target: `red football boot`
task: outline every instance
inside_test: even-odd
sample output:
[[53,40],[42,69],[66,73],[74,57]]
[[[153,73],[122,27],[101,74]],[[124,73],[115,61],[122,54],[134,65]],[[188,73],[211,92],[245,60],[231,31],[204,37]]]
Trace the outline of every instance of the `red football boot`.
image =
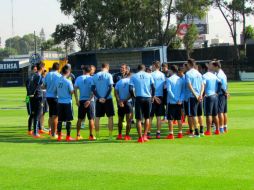
[[127,135],[126,135],[124,139],[126,141],[132,140],[131,139],[131,137]]
[[66,136],[66,140],[67,142],[74,141],[73,137],[72,139],[71,136]]
[[205,136],[211,136],[211,134],[212,136],[211,131],[206,131],[205,134]]
[[174,139],[174,135],[172,134],[170,134],[165,138],[170,139]]
[[122,134],[120,134],[117,136],[117,140],[123,140]]
[[219,135],[220,133],[220,131],[219,130],[215,130],[215,135]]
[[178,138],[183,138],[183,134],[182,133],[178,133]]
[[144,140],[141,136],[138,140],[138,143],[144,143]]
[[147,136],[145,134],[143,137],[144,142],[148,142],[149,140]]

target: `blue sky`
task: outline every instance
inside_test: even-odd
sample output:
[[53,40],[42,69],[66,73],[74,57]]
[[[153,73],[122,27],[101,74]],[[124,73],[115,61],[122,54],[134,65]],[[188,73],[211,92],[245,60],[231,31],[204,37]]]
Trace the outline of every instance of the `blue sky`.
[[[38,34],[43,27],[47,37],[54,32],[55,26],[60,23],[71,23],[73,18],[70,18],[61,13],[60,8],[60,3],[56,0],[14,0],[14,34],[21,36],[28,33],[33,33],[34,29]],[[223,18],[218,10],[211,9],[208,14],[209,26],[209,35],[207,35],[207,39],[215,38],[217,36],[225,42],[232,42],[228,28]],[[4,41],[12,35],[11,24],[11,0],[0,0],[0,36],[2,39],[2,46],[4,45]],[[249,17],[247,20],[247,24],[251,24],[251,20],[253,25],[254,21],[254,17]],[[240,34],[241,27],[239,24],[238,29],[238,34]]]

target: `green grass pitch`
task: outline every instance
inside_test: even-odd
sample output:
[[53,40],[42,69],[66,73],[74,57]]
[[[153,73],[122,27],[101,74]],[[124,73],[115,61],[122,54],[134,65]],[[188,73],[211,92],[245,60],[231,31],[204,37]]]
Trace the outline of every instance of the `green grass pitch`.
[[[101,132],[102,140],[94,142],[86,142],[60,143],[50,140],[46,135],[44,139],[34,139],[26,135],[27,125],[27,113],[24,105],[25,93],[24,88],[0,88],[0,190],[19,189],[41,189],[45,190],[88,189],[160,189],[201,190],[205,189],[224,190],[254,190],[254,127],[253,123],[254,105],[254,83],[248,82],[244,83],[232,82],[229,86],[231,96],[229,102],[229,133],[224,135],[192,139],[186,137],[179,140],[153,140],[144,144],[137,144],[136,140],[126,143],[122,141],[107,141],[106,119],[102,119]],[[82,137],[88,137],[88,128],[82,131]],[[114,135],[117,135],[117,117],[114,118],[115,126]],[[167,125],[163,124],[163,135],[167,136]],[[75,137],[75,119],[72,123],[73,127],[72,136]],[[131,134],[136,138],[136,130],[133,126]],[[75,106],[75,118],[77,115],[77,110]]]

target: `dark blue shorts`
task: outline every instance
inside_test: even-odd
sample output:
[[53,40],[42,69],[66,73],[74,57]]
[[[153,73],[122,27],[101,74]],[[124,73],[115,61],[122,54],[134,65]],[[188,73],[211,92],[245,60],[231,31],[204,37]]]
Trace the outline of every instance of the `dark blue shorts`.
[[182,110],[182,105],[174,104],[170,104],[169,102],[168,106],[168,110],[167,119],[172,121],[173,120],[181,120]]
[[150,118],[150,114],[152,105],[151,102],[151,98],[141,97],[136,97],[135,104],[135,117],[137,120],[141,120],[143,118],[148,119]]
[[224,95],[219,95],[218,98],[218,113],[227,113],[227,97]]
[[184,109],[185,116],[188,116],[189,114],[188,101],[184,101],[183,105]]
[[150,115],[150,117],[154,117],[154,115],[157,117],[166,115],[165,114],[165,106],[163,102],[163,97],[157,97],[160,98],[161,102],[161,104],[156,103],[155,101],[152,103],[152,107]]
[[58,121],[63,122],[72,121],[73,119],[73,113],[72,104],[70,103],[66,104],[62,103],[58,103]]
[[106,113],[107,118],[108,117],[111,117],[115,115],[113,101],[112,99],[107,99],[105,103],[98,102],[100,101],[98,99],[96,102],[96,106],[95,104],[96,110],[96,117],[104,117]]
[[86,101],[87,100],[82,100],[79,102],[80,106],[78,108],[78,119],[82,119],[81,120],[85,119],[85,118],[87,114],[88,120],[94,119],[94,106],[92,102],[90,102],[90,104],[86,109],[84,105]]
[[118,104],[118,115],[119,117],[123,117],[127,114],[131,114],[132,112],[133,107],[131,102],[125,101],[124,103],[124,107],[120,107]]
[[199,102],[196,98],[192,97],[190,99],[189,97],[188,104],[188,115],[191,117],[202,116],[202,102]]
[[47,102],[49,107],[49,117],[56,116],[58,113],[58,104],[57,100],[58,102],[57,98],[47,98]]
[[209,96],[204,98],[204,115],[207,116],[217,116],[218,114],[218,96],[216,95],[212,95],[214,96]]

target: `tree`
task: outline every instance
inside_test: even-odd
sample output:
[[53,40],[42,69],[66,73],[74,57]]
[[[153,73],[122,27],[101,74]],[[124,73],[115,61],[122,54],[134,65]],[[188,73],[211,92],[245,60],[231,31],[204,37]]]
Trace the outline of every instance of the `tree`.
[[63,43],[65,48],[66,56],[68,52],[68,49],[71,45],[75,39],[76,34],[75,27],[73,25],[63,24],[59,24],[61,25],[57,25],[56,28],[55,32],[52,35],[54,41],[49,41],[53,47],[52,43],[53,44],[59,44]]
[[254,0],[233,0],[232,3],[231,8],[235,9],[238,14],[239,14],[242,19],[241,22],[242,20],[242,28],[244,44],[246,43],[245,31],[246,27],[246,16],[250,16],[249,15],[254,13],[254,8],[253,3],[254,5]]
[[250,39],[254,39],[254,27],[253,27],[249,25],[250,26],[247,26],[245,30],[245,34],[244,35],[246,40]]
[[[17,36],[10,38],[5,41],[5,47],[7,48],[11,48],[16,50],[18,54],[27,54],[30,52],[28,51],[33,51],[35,47],[35,43],[34,34],[27,34],[22,37],[18,36]],[[41,41],[39,37],[37,36],[36,35],[37,46],[40,46]]]
[[16,55],[17,53],[16,49],[10,48],[0,48],[0,61],[1,61],[5,58],[7,58],[11,55]]
[[236,9],[237,11],[237,5],[235,0],[232,0],[232,1],[228,3],[228,1],[224,0],[216,0],[215,2],[215,6],[218,7],[228,26],[233,40],[235,52],[236,58],[236,60],[239,60],[240,58],[240,54],[239,49],[237,45],[237,24],[239,21],[239,14],[238,16]]
[[191,24],[188,29],[188,30],[183,39],[183,43],[185,47],[188,59],[189,58],[191,57],[191,53],[193,52],[194,44],[198,37],[198,30],[196,26],[197,25]]
[[205,15],[210,4],[210,0],[179,0],[175,2],[172,0],[117,0],[113,1],[89,0],[72,0],[74,1],[59,0],[62,12],[67,15],[71,15],[74,19],[72,26],[76,32],[75,35],[75,39],[78,43],[82,51],[96,49],[106,48],[137,47],[142,47],[148,45],[169,45],[176,36],[177,27],[175,27],[171,22],[172,15],[180,15],[183,20],[188,15],[201,16]]

